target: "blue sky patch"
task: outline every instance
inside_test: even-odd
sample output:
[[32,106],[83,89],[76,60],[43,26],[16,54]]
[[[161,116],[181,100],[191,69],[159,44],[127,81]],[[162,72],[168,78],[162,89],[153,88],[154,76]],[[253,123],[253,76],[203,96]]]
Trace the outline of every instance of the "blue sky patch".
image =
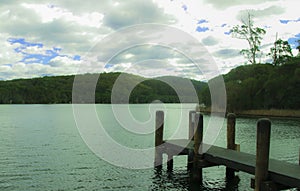
[[197,25],[198,24],[208,23],[208,21],[204,19],[198,20],[198,21]]
[[49,73],[45,73],[41,74],[42,77],[55,76],[53,74]]
[[47,7],[52,9],[56,7],[56,6],[52,4],[48,4]]
[[298,41],[300,38],[300,34],[299,32],[296,36],[295,34],[295,37],[290,38],[289,37],[288,42],[291,46],[291,48],[295,49],[299,44],[298,45]]
[[106,64],[105,67],[107,69],[113,67],[113,64]]
[[284,24],[288,24],[290,22],[300,22],[300,18],[296,19],[298,20],[280,20],[280,23]]
[[39,43],[34,43],[26,42],[24,38],[10,38],[7,40],[11,45],[16,44],[17,44],[21,45],[13,50],[17,53],[22,53],[22,51],[26,49],[28,47],[35,47],[42,48],[43,46],[43,44]]
[[229,32],[224,32],[225,35],[230,35],[231,33],[231,31],[227,31]]
[[58,47],[54,47],[51,49],[44,50],[43,53],[28,53],[27,50],[28,47],[33,47],[42,48],[45,46],[41,43],[34,43],[26,41],[24,38],[10,38],[7,40],[11,45],[16,44],[20,45],[14,49],[15,52],[23,55],[23,58],[17,62],[22,62],[26,64],[40,63],[41,64],[47,64],[53,59],[57,57],[67,57],[71,59],[79,61],[82,58],[78,55],[72,56],[70,56],[64,54],[60,54],[60,53],[62,49]]
[[209,28],[208,27],[204,27],[198,26],[196,29],[197,32],[205,32],[209,30]]
[[280,20],[280,23],[285,24],[286,24],[292,20]]
[[81,56],[77,55],[76,54],[73,58],[73,60],[80,61],[81,60]]
[[22,38],[8,38],[10,39],[6,40],[12,44],[16,44],[17,43],[23,46],[28,47],[36,46],[40,48],[44,47],[43,46],[43,44],[41,43],[31,43],[24,40],[26,39]]
[[197,23],[198,25],[196,29],[197,32],[205,32],[209,30],[209,28],[208,27],[200,26],[200,25],[204,23],[208,23],[208,21],[204,19],[200,19],[200,21],[199,19]]
[[4,64],[4,66],[7,66],[12,67],[12,64]]

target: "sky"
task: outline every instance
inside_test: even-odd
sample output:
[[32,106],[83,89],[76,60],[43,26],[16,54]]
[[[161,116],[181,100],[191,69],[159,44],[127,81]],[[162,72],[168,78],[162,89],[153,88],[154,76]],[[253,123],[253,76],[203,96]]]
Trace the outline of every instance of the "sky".
[[[297,41],[300,37],[300,21],[299,8],[300,4],[298,0],[170,0],[89,0],[85,1],[71,0],[29,0],[25,1],[17,0],[0,0],[0,80],[8,80],[12,79],[64,75],[121,71],[151,77],[171,75],[203,80],[207,80],[214,75],[207,75],[208,69],[218,70],[213,74],[226,73],[235,67],[246,64],[246,59],[239,53],[241,49],[248,48],[248,43],[244,40],[233,38],[230,29],[236,25],[241,25],[241,21],[249,11],[253,16],[254,23],[256,27],[264,28],[267,32],[262,41],[261,48],[263,53],[259,56],[258,61],[265,62],[271,61],[267,54],[277,37],[288,41],[293,49],[293,54],[297,55]],[[163,40],[154,40],[162,34],[173,43],[167,43]],[[173,29],[162,32],[156,26],[169,27]],[[190,54],[195,46],[198,51]]]

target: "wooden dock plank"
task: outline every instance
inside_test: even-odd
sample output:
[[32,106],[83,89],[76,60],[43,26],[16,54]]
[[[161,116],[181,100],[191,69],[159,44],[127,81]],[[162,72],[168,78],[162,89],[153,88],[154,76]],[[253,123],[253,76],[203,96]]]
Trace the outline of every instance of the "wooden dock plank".
[[[204,159],[211,163],[214,163],[219,165],[223,165],[233,169],[243,171],[254,175],[255,173],[256,156],[254,155],[242,152],[239,152],[216,146],[211,146],[207,152],[203,154]],[[297,164],[293,164],[273,159],[269,159],[269,174],[272,180],[277,183],[284,185],[288,185],[292,187],[296,187],[300,188],[300,166]],[[165,147],[170,150],[177,153],[184,154],[188,154],[189,150],[193,150],[193,141],[186,139],[179,139],[175,140],[169,140],[165,141]]]
[[193,146],[194,142],[187,139],[177,139],[173,140],[168,140],[164,142],[164,147],[165,145],[166,149],[170,149],[174,151],[174,153],[179,153],[183,155],[188,155],[189,151],[189,150],[193,150]]
[[274,159],[270,159],[269,170],[271,179],[274,181],[279,183],[285,185],[288,183],[289,186],[296,187],[300,188],[300,167],[298,164],[294,164],[283,161],[276,160]]
[[223,148],[215,146],[211,146],[208,151],[204,154],[204,159],[217,164],[224,165],[228,167],[236,170],[240,170],[251,174],[255,174],[255,156],[247,153],[239,152],[232,150],[230,150]]

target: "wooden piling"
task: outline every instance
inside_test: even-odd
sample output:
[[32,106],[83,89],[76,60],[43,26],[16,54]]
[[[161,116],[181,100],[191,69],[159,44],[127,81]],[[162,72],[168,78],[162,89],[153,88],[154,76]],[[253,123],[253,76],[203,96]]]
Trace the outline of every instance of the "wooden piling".
[[[236,150],[235,137],[235,133],[236,119],[236,115],[232,113],[229,113],[227,116],[227,149],[234,150]],[[234,178],[235,174],[235,170],[227,167],[226,170],[226,179],[231,180]]]
[[255,191],[263,191],[261,190],[266,188],[262,188],[263,182],[266,182],[268,179],[268,175],[269,157],[270,143],[271,123],[269,119],[260,119],[257,124],[257,138],[256,153],[256,157],[255,178]]
[[[194,140],[194,135],[195,131],[194,130],[195,116],[196,112],[194,111],[190,111],[189,114],[189,140]],[[193,165],[193,159],[194,153],[191,149],[188,154],[187,169],[190,170],[192,169]]]
[[[214,166],[224,165],[229,168],[245,172],[250,174],[254,174],[255,178],[251,179],[251,188],[255,188],[256,191],[275,190],[294,188],[300,188],[300,149],[299,152],[299,165],[276,160],[275,159],[269,159],[270,140],[271,122],[267,119],[262,119],[257,122],[257,148],[256,155],[242,152],[237,152],[232,150],[232,144],[237,151],[234,136],[234,131],[230,131],[227,135],[231,134],[230,139],[228,137],[228,148],[224,148],[212,145],[210,147],[204,154],[202,149],[203,131],[203,117],[200,113],[196,113],[194,126],[195,132],[194,137],[194,141],[187,139],[163,140],[163,113],[157,113],[156,129],[155,137],[156,151],[155,160],[161,167],[162,159],[162,153],[166,153],[168,156],[168,171],[173,165],[173,157],[176,156],[187,155],[192,151],[194,154],[193,163],[193,167],[190,173],[190,178],[192,185],[197,184],[197,186],[202,184],[202,168]],[[229,128],[233,128],[234,121],[229,115]],[[161,170],[156,170],[157,174],[161,176]],[[227,182],[229,185],[232,180]],[[270,160],[270,169],[269,167],[269,161]],[[158,148],[164,148],[161,150]]]
[[162,158],[163,150],[162,146],[163,142],[163,138],[164,120],[164,112],[162,111],[157,111],[156,114],[155,137],[155,159],[154,166],[159,169],[163,168],[162,167],[162,163],[163,157]]
[[190,111],[189,114],[189,138],[190,140],[194,140],[194,136],[195,130],[194,131],[195,116],[196,112],[194,111]]
[[173,156],[174,155],[170,154],[168,155],[167,168],[168,171],[172,171],[173,169]]
[[[298,161],[299,159],[298,163],[300,166],[300,147],[299,150],[299,156]],[[298,190],[299,191],[300,191],[300,187],[296,189]]]
[[203,157],[202,148],[200,147],[203,140],[203,115],[198,112],[195,115],[195,125],[194,144],[194,160],[193,165],[194,173],[193,179],[196,181],[202,181],[202,168],[199,168],[199,159],[200,161]]

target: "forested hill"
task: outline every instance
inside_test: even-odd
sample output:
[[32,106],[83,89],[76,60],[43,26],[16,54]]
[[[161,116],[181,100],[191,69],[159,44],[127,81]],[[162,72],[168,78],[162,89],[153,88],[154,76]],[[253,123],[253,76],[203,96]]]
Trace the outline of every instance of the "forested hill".
[[[236,112],[246,110],[257,110],[262,109],[266,110],[273,109],[293,109],[300,110],[300,59],[294,59],[295,62],[279,66],[275,66],[270,64],[256,64],[240,66],[232,70],[227,74],[223,76],[225,81],[227,96],[227,111],[232,112]],[[202,93],[205,105],[210,105],[209,90],[205,89]]]
[[[7,81],[0,81],[0,104],[37,104],[66,103],[72,103],[72,91],[74,79],[74,76],[56,76],[54,77],[47,77],[28,79],[22,79]],[[129,102],[132,103],[150,103],[155,100],[159,100],[165,103],[179,103],[179,99],[175,90],[163,81],[167,81],[179,88],[179,92],[187,92],[185,82],[188,81],[178,77],[163,77],[155,79],[149,79],[130,74],[124,74],[123,72],[121,82],[123,85],[119,87],[121,93],[130,95]],[[95,92],[95,99],[96,103],[111,103],[111,92],[116,80],[120,75],[122,73],[102,73],[99,77]],[[191,81],[197,93],[199,93],[206,85],[206,83],[193,80]],[[131,85],[142,80],[143,82],[139,84],[130,92],[129,92],[127,85]],[[193,98],[189,98],[190,95],[185,95],[184,102],[195,102]],[[128,100],[118,100],[118,103],[128,103]],[[98,74],[86,74],[82,76],[88,77],[94,75],[98,76]]]
[[[300,109],[300,58],[297,62],[276,66],[269,64],[257,64],[240,66],[232,70],[227,74],[223,75],[226,87],[227,95],[227,111],[232,112],[236,112],[245,110],[272,109]],[[0,81],[0,104],[32,104],[37,103],[41,104],[58,103],[72,103],[72,92],[74,76],[58,76],[56,77],[48,77],[29,79],[23,79],[7,81]],[[158,99],[164,103],[195,102],[193,95],[189,95],[189,87],[185,84],[186,80],[178,77],[163,77],[155,79],[149,79],[130,74],[122,74],[121,86],[119,86],[119,94],[129,94],[129,103],[150,103]],[[111,95],[112,89],[121,73],[105,73],[100,75],[95,92],[95,99],[96,103],[111,103]],[[199,97],[199,103],[204,103],[208,108],[210,105],[210,95],[207,83],[191,80],[192,83]],[[179,101],[178,95],[172,87],[163,81],[167,81],[174,85],[184,99]],[[128,85],[133,84],[142,81],[131,91]],[[117,103],[128,103],[128,100],[119,99]],[[85,76],[93,76],[98,74],[86,74]],[[84,83],[81,87],[85,87]]]

